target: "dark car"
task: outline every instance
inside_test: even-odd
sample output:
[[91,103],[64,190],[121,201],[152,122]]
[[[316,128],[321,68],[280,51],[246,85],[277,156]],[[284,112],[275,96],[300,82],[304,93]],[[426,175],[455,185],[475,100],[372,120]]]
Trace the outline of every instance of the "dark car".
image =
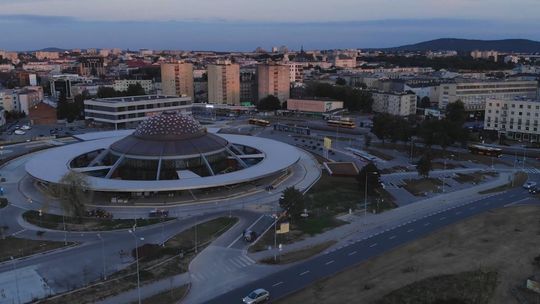
[[245,230],[243,233],[243,237],[245,241],[250,242],[250,243],[255,241],[257,238],[257,233],[255,231],[249,230]]
[[149,212],[149,217],[154,218],[165,218],[169,216],[169,212],[168,210],[160,209],[156,209]]

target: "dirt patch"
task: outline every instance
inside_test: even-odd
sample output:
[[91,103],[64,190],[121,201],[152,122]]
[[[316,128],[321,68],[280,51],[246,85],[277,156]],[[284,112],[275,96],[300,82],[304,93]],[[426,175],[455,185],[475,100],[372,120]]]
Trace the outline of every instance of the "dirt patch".
[[402,187],[415,196],[426,196],[426,193],[431,192],[440,192],[440,187],[444,184],[440,179],[430,178],[426,178],[422,179],[407,179],[403,181],[406,183]]
[[276,256],[276,258],[272,257],[261,260],[260,263],[267,264],[288,264],[307,259],[316,255],[322,252],[331,246],[338,242],[333,240],[318,244],[313,246],[302,248],[301,250],[289,252],[281,255]]
[[[189,290],[189,285],[187,284],[182,286],[175,288],[169,290],[155,295],[148,298],[142,300],[141,302],[144,304],[167,303],[177,303],[184,298]],[[138,302],[134,302],[131,304],[135,304]]]
[[484,181],[489,177],[495,177],[499,174],[495,172],[483,172],[477,171],[479,172],[467,173],[456,173],[453,178],[455,181],[461,184],[466,183],[471,183],[476,184],[480,183]]
[[447,227],[416,241],[400,247],[347,270],[333,277],[317,282],[311,286],[276,303],[357,303],[359,298],[364,303],[375,303],[385,295],[411,284],[426,279],[433,281],[436,277],[480,270],[484,272],[497,272],[497,283],[489,303],[498,304],[516,303],[511,293],[511,289],[519,285],[523,285],[527,277],[540,270],[539,266],[533,264],[534,258],[540,254],[540,223],[538,217],[540,206],[518,206],[495,210]]

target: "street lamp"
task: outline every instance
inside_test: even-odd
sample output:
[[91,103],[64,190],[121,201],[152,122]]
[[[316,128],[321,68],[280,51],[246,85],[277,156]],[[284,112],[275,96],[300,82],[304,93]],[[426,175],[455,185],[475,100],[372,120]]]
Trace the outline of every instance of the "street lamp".
[[[138,300],[138,304],[141,304],[140,284],[139,262],[138,249],[138,244],[139,238],[132,229],[128,230],[130,234],[134,237],[135,241],[135,246],[136,260],[137,280],[137,286]],[[142,241],[145,239],[141,237],[140,240]]]
[[12,262],[13,270],[15,272],[15,276],[16,286],[17,294],[18,304],[22,303],[21,302],[19,288],[18,277],[18,273],[16,269],[16,260],[12,255],[10,258]]
[[378,175],[378,172],[368,172],[366,169],[365,184],[365,201],[364,212],[364,216],[367,216],[367,200],[368,182],[368,174]]
[[101,240],[102,246],[101,250],[102,252],[103,273],[103,279],[106,280],[107,278],[106,271],[106,267],[104,251],[104,240],[100,234],[98,232],[97,237]]

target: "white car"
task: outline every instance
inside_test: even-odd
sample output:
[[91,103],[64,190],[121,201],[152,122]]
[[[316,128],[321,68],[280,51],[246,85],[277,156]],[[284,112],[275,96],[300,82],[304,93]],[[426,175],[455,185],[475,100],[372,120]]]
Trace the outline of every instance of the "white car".
[[23,125],[21,128],[21,130],[29,130],[32,128],[28,125]]
[[26,134],[26,132],[22,130],[18,129],[14,131],[14,134],[18,135],[22,135]]
[[530,181],[526,183],[522,186],[524,187],[522,188],[529,189],[536,187],[537,183],[535,182]]
[[260,288],[253,291],[247,296],[243,298],[243,303],[248,304],[253,304],[260,303],[264,302],[268,300],[270,295],[268,291],[264,289]]

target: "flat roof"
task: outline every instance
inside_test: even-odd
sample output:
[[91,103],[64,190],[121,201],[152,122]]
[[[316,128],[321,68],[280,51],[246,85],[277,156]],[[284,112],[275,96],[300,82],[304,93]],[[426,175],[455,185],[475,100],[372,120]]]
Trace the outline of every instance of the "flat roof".
[[[297,148],[281,142],[269,139],[251,136],[224,134],[217,135],[232,143],[252,147],[263,153],[265,157],[262,161],[250,167],[229,173],[205,177],[174,180],[158,180],[154,181],[122,180],[101,178],[86,175],[86,178],[92,190],[106,192],[135,192],[158,191],[172,191],[209,188],[248,182],[269,176],[282,171],[298,162],[302,152]],[[107,148],[113,143],[125,137],[125,130],[119,136],[109,137],[77,143],[50,149],[37,153],[26,165],[26,172],[36,179],[46,182],[58,183],[65,174],[69,172],[69,164],[75,157],[89,152]]]
[[161,95],[140,95],[138,96],[116,97],[109,98],[105,98],[91,99],[91,101],[97,102],[110,103],[129,102],[133,102],[149,100],[174,99],[172,98],[190,98],[188,97],[171,96]]

